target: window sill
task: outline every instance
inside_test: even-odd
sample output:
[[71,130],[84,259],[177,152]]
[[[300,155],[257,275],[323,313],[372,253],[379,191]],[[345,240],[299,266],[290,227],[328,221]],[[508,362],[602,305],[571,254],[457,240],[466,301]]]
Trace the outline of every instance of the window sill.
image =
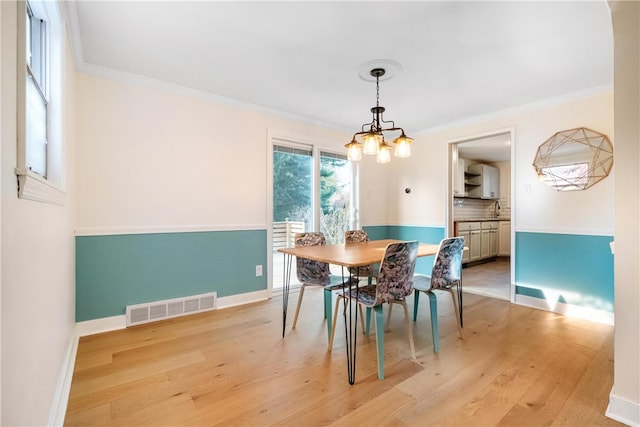
[[24,169],[18,168],[16,172],[18,179],[18,197],[24,199],[52,204],[63,206],[65,204],[67,193],[63,191],[38,175],[30,171]]

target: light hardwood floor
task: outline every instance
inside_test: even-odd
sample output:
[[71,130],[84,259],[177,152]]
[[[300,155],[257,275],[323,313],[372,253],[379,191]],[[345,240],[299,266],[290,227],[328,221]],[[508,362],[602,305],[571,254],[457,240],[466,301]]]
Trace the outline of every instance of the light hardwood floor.
[[[514,305],[506,301],[465,293],[464,307],[465,319],[464,338],[459,340],[447,295],[440,298],[440,354],[432,352],[427,297],[421,298],[420,313],[414,329],[417,361],[411,361],[401,310],[393,310],[391,331],[385,334],[385,381],[377,380],[374,336],[358,336],[356,385],[347,382],[343,321],[339,318],[334,351],[328,354],[326,328],[322,318],[322,291],[312,289],[306,292],[298,326],[281,338],[282,298],[82,338],[79,345],[65,425],[138,426],[192,425],[213,426],[242,425],[312,426],[321,425],[358,426],[522,426],[526,425],[611,426],[620,424],[603,416],[612,384],[612,327]],[[291,293],[289,314],[293,314],[298,293]]]

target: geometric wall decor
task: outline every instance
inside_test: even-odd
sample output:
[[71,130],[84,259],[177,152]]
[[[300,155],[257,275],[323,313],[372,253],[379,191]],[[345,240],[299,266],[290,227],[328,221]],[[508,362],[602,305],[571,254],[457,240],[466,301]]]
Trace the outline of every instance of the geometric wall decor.
[[542,144],[538,148],[533,164],[539,179],[543,182],[559,191],[585,190],[607,177],[613,167],[613,147],[608,136],[584,127],[557,132]]

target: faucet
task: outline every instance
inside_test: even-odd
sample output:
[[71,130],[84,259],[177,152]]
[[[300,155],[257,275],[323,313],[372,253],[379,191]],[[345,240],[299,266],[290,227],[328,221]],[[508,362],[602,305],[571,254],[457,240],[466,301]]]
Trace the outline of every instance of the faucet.
[[499,212],[501,208],[499,201],[500,200],[496,200],[494,206],[494,218],[498,218],[499,216]]

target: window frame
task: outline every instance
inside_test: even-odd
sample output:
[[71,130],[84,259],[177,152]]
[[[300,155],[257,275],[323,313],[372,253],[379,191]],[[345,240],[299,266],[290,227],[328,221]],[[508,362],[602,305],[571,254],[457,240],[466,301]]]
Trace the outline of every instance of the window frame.
[[[320,200],[320,184],[319,180],[320,160],[321,153],[341,155],[341,151],[336,147],[343,147],[339,145],[332,146],[326,142],[300,135],[267,128],[266,148],[267,156],[266,205],[267,233],[267,264],[271,272],[267,276],[268,291],[270,296],[274,292],[281,292],[281,287],[274,287],[274,278],[273,263],[274,259],[273,246],[273,180],[274,166],[273,162],[274,146],[290,146],[294,148],[311,149],[313,156],[313,204]],[[360,192],[359,179],[359,162],[351,162],[351,171],[350,216],[349,222],[351,230],[360,228],[359,207],[359,196]],[[314,230],[320,231],[320,209],[314,208]]]
[[[15,171],[18,183],[17,193],[18,198],[60,205],[65,205],[67,195],[64,189],[64,179],[62,133],[62,104],[63,82],[62,67],[64,63],[63,52],[63,25],[58,3],[41,0],[17,1],[17,50],[17,162]],[[40,73],[45,72],[37,86],[46,100],[46,121],[45,168],[39,172],[35,171],[29,166],[28,155],[29,143],[27,139],[28,107],[27,86],[33,74],[27,56],[27,43],[31,37],[27,37],[29,13],[45,22],[39,27],[46,33],[41,35],[46,50],[39,55],[44,64],[40,63]]]

